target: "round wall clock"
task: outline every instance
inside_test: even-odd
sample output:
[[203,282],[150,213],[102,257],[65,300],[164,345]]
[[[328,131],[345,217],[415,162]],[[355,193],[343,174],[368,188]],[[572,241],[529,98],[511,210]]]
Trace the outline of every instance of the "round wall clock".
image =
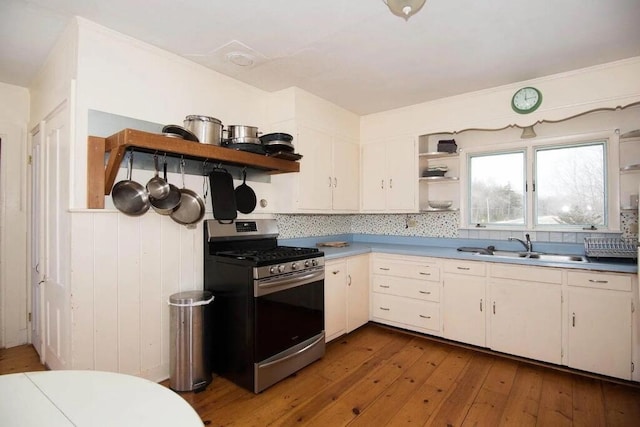
[[542,94],[538,89],[531,87],[524,87],[515,92],[511,101],[512,109],[519,114],[526,114],[535,111],[540,105],[542,101]]

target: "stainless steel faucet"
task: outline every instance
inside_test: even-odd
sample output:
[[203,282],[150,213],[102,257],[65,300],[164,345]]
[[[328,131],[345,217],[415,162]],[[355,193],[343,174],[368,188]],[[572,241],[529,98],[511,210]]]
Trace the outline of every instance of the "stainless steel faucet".
[[528,253],[532,253],[532,243],[530,239],[530,235],[528,233],[526,234],[525,235],[525,241],[522,240],[514,237],[509,237],[508,240],[511,241],[515,241],[513,240],[520,242],[526,249]]

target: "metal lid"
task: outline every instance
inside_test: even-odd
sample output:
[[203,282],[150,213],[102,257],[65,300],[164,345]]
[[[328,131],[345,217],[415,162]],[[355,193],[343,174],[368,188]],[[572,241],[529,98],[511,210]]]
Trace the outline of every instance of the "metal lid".
[[189,305],[199,305],[198,302],[206,301],[211,299],[213,295],[210,291],[195,290],[193,291],[186,291],[174,294],[170,296],[169,302],[170,304]]
[[221,125],[221,121],[218,119],[213,117],[198,115],[190,115],[186,116],[185,121],[192,121],[197,120],[214,122]]

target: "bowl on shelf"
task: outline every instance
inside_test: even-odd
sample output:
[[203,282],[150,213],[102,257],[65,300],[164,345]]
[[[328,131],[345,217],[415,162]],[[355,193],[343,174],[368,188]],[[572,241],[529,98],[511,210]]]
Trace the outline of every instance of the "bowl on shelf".
[[447,209],[451,207],[454,201],[450,200],[429,200],[428,203],[429,207],[433,209]]

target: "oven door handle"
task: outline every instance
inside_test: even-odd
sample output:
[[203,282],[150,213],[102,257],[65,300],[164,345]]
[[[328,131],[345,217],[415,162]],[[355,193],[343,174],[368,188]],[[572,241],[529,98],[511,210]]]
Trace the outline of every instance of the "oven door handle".
[[262,281],[256,282],[255,291],[256,296],[266,295],[270,293],[295,287],[315,282],[316,281],[324,279],[324,268],[320,269],[307,274],[301,275],[290,276],[283,278],[268,279],[268,282]]
[[323,332],[320,337],[316,340],[303,348],[295,352],[280,359],[275,360],[261,365],[261,369],[275,364],[281,363],[292,358],[296,357],[301,354],[307,351],[311,348],[317,345],[326,338]]

